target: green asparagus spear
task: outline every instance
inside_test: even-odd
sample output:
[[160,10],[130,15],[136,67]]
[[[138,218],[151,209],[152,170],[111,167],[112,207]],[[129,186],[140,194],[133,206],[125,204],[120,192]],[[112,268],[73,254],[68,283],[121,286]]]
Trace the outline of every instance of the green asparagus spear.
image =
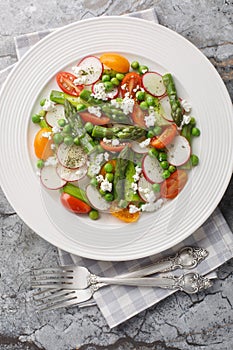
[[65,105],[64,104],[66,99],[79,110],[87,108],[89,105],[79,97],[72,96],[60,91],[54,90],[52,90],[50,94],[50,100],[56,103]]
[[135,184],[133,176],[136,174],[134,163],[130,160],[129,161],[126,169],[125,180],[125,200],[129,202],[135,201],[139,201],[140,199],[139,195],[136,192],[135,194],[131,184]]
[[129,159],[130,150],[128,146],[127,146],[120,152],[117,159],[116,160],[115,172],[113,186],[114,184],[114,196],[118,201],[119,202],[120,200],[124,200],[124,196],[125,178],[125,173],[129,162],[128,157]]
[[85,202],[85,203],[90,204],[87,198],[86,193],[85,191],[80,188],[76,186],[71,183],[67,183],[62,189],[61,191],[71,195],[74,197],[79,199]]
[[81,146],[83,147],[86,153],[91,153],[96,147],[96,146],[93,140],[90,136],[91,135],[87,134],[85,129],[83,126],[82,121],[75,107],[66,99],[64,103],[65,115],[65,116],[71,127],[73,136],[76,137],[76,136],[79,138]]
[[169,98],[171,107],[171,114],[174,121],[177,125],[178,126],[180,126],[183,119],[182,110],[180,102],[178,98],[176,89],[174,81],[172,76],[170,73],[166,73],[168,74],[163,75],[162,80],[163,78],[163,82],[166,88],[167,94]]
[[93,129],[92,134],[93,137],[102,138],[106,137],[110,139],[115,138],[121,139],[123,140],[127,139],[136,140],[146,135],[146,130],[137,126],[133,126],[129,125],[116,127],[111,128],[107,128],[100,126],[96,125]]

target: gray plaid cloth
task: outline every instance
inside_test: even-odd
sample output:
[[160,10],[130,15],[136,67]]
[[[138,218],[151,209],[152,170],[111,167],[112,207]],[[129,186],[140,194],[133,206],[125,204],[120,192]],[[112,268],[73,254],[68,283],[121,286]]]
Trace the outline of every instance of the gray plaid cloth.
[[[132,269],[150,264],[163,257],[173,254],[183,246],[196,246],[204,248],[208,250],[209,254],[208,258],[197,267],[196,271],[211,278],[215,278],[216,274],[214,270],[228,260],[233,257],[233,235],[219,209],[217,208],[203,226],[199,229],[187,239],[178,245],[160,254],[142,259],[124,262],[107,262],[92,260],[69,254],[69,253],[59,250],[61,264],[69,264],[73,263],[85,266],[93,272],[102,276],[113,276],[130,271]],[[114,327],[165,298],[175,291],[168,291],[157,288],[144,288],[117,286],[110,286],[102,289],[95,293],[94,297],[95,301],[105,318],[110,328]],[[15,38],[15,42],[17,53],[19,59],[36,43],[50,33],[55,29],[28,34]],[[137,17],[156,22],[158,22],[155,10],[150,9],[141,12],[129,14],[128,16]],[[11,66],[0,72],[0,86],[6,78],[13,66]]]

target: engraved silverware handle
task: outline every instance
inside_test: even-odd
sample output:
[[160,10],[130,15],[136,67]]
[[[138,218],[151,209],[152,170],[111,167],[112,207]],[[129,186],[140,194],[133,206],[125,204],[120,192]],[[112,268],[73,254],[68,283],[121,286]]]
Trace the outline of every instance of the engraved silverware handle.
[[112,284],[117,285],[122,285],[144,287],[157,287],[167,289],[176,290],[180,290],[190,294],[196,293],[212,286],[212,282],[207,278],[200,275],[196,273],[189,273],[179,276],[164,276],[149,278],[100,278],[98,283],[103,283],[106,285]]

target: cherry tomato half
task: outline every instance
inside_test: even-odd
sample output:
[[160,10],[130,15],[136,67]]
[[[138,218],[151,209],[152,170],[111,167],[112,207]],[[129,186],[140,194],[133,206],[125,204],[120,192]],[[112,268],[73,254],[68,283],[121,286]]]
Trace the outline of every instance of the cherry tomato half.
[[111,212],[112,215],[117,218],[127,223],[135,222],[139,219],[140,213],[138,212],[134,213],[130,213],[128,208],[124,208],[124,209],[117,211],[115,211]]
[[177,170],[167,179],[162,183],[160,193],[161,193],[161,197],[169,199],[172,199],[176,197],[181,191],[184,187],[187,181],[188,177],[187,173],[183,170]]
[[123,56],[120,55],[115,53],[106,53],[101,56],[100,55],[100,59],[101,63],[117,72],[122,73],[126,73],[129,71],[130,65],[129,61]]
[[164,148],[165,147],[172,142],[177,133],[177,128],[175,124],[171,124],[157,137],[153,137],[150,144],[154,147],[160,149]]
[[142,80],[139,74],[135,72],[128,72],[130,73],[126,74],[121,83],[121,93],[123,97],[124,97],[127,92],[129,92],[129,97],[134,98],[136,93],[140,88],[142,84]]
[[132,115],[132,119],[134,123],[135,124],[143,128],[145,128],[146,127],[144,117],[145,117],[145,113],[140,107],[138,103],[135,103],[133,109]]
[[116,146],[114,146],[110,144],[108,144],[101,140],[100,143],[100,144],[104,150],[105,149],[107,151],[114,152],[118,152],[122,151],[125,147],[127,144],[129,147],[129,143],[120,144]]
[[95,116],[95,115],[88,112],[81,112],[79,113],[83,121],[88,122],[90,122],[95,125],[101,125],[108,124],[110,122],[110,118],[106,117],[108,116],[103,116],[99,117]]
[[79,214],[85,214],[90,212],[91,211],[91,207],[87,204],[79,199],[72,196],[64,192],[63,192],[60,197],[61,202],[65,208],[74,213]]
[[53,155],[53,150],[52,152],[51,146],[53,142],[53,140],[48,137],[45,137],[47,133],[51,133],[51,129],[49,128],[41,128],[37,133],[35,136],[34,141],[34,151],[36,156],[40,159],[46,160],[49,157]]
[[75,96],[79,96],[79,95],[83,88],[83,85],[75,85],[74,82],[75,78],[76,80],[76,76],[68,72],[60,72],[56,75],[56,79],[58,84],[61,89],[61,90],[70,95]]

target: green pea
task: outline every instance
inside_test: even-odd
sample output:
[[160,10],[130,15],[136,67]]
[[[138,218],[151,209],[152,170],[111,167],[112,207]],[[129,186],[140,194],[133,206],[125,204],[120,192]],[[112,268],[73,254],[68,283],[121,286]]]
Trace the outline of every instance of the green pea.
[[74,144],[78,146],[80,145],[80,141],[79,137],[76,136],[73,141],[74,141]]
[[156,183],[155,182],[152,186],[153,191],[155,192],[159,192],[160,190],[160,185]]
[[165,179],[169,178],[171,174],[169,171],[170,170],[164,170],[162,174],[162,177]]
[[134,61],[131,63],[131,67],[136,70],[139,68],[139,62],[138,61]]
[[32,122],[35,123],[39,123],[41,120],[41,116],[37,114],[33,114],[31,120],[32,118]]
[[111,70],[110,73],[111,78],[116,77],[117,72],[113,70]]
[[102,77],[102,81],[105,82],[110,81],[111,78],[110,75],[106,74],[105,73]]
[[191,125],[194,126],[196,125],[196,121],[194,117],[191,117],[190,122]]
[[79,111],[82,111],[86,109],[86,105],[82,104],[77,104],[76,108],[78,112]]
[[108,81],[106,81],[105,83],[104,81],[104,86],[106,91],[111,91],[113,89],[113,85],[112,82]]
[[149,130],[147,133],[147,138],[151,138],[155,135],[154,134],[153,130]]
[[193,154],[192,154],[190,158],[191,160],[192,166],[197,166],[199,162],[199,159],[197,155]]
[[69,134],[71,131],[71,126],[68,124],[66,124],[63,128],[63,132],[67,134]]
[[136,94],[136,99],[139,101],[144,101],[145,96],[145,92],[141,91],[137,91]]
[[147,66],[143,65],[140,65],[138,69],[138,70],[140,74],[144,74],[149,70]]
[[96,210],[91,210],[89,213],[89,218],[93,220],[97,220],[99,217],[99,212]]
[[157,158],[158,156],[158,150],[154,148],[150,148],[148,152],[148,154],[152,157],[153,157]]
[[42,110],[41,109],[38,113],[39,116],[40,114],[40,117],[45,117],[46,113],[46,111]]
[[113,201],[114,198],[113,195],[114,194],[108,193],[106,195],[105,193],[104,199],[109,202],[112,201]]
[[191,133],[192,135],[197,137],[200,136],[200,129],[199,129],[195,127],[193,127],[191,131]]
[[176,167],[172,165],[170,165],[168,169],[170,172],[170,173],[174,173],[176,171]]
[[156,136],[161,134],[162,130],[163,129],[159,126],[156,126],[156,128],[155,126],[153,130],[154,134],[155,136],[156,134]]
[[159,152],[158,159],[160,162],[163,161],[167,160],[167,154],[164,152]]
[[113,171],[113,167],[111,163],[107,163],[104,165],[104,169],[107,173],[111,173]]
[[43,168],[44,164],[44,161],[41,159],[40,158],[37,162],[36,166],[38,166],[36,167],[40,169]]
[[62,137],[61,133],[57,133],[53,135],[53,140],[55,144],[59,144],[63,142],[63,135]]
[[150,106],[154,106],[155,104],[155,98],[154,97],[149,95],[149,96],[146,97],[146,101],[149,107]]
[[111,173],[107,173],[105,177],[106,178],[108,182],[113,182],[114,177],[113,173],[109,172]]
[[116,78],[120,81],[122,81],[123,80],[125,75],[121,73],[117,73],[116,76]]
[[118,86],[120,83],[120,81],[115,77],[114,76],[111,80],[111,82],[114,86]]
[[104,191],[103,191],[100,187],[99,192],[102,196],[105,196],[106,192]]
[[90,180],[90,184],[95,187],[97,187],[98,183],[97,179],[94,177]]
[[70,145],[72,145],[74,141],[72,137],[73,136],[65,136],[64,139],[64,143],[69,146]]
[[160,167],[161,165],[162,169],[166,169],[165,170],[169,168],[169,163],[167,161],[164,161],[160,162]]
[[143,110],[144,110],[148,109],[148,105],[146,101],[142,101],[140,104],[140,108]]
[[91,133],[94,127],[94,126],[91,122],[87,122],[84,126],[85,130],[89,133]]
[[64,119],[59,119],[57,122],[57,123],[60,127],[64,127],[66,124],[66,120]]
[[44,98],[40,100],[40,106],[43,107],[45,105],[46,99],[47,98]]

